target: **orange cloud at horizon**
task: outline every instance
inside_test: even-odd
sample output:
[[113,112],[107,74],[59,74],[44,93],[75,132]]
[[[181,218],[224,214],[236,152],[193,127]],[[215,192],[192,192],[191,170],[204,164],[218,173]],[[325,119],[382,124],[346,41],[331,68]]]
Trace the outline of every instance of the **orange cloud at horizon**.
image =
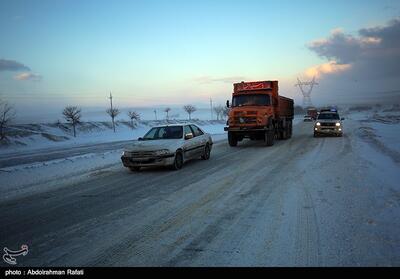
[[352,65],[348,64],[339,64],[335,61],[329,61],[329,62],[319,65],[314,66],[309,68],[305,71],[305,75],[310,78],[314,77],[319,78],[323,75],[333,74],[346,71],[350,69]]

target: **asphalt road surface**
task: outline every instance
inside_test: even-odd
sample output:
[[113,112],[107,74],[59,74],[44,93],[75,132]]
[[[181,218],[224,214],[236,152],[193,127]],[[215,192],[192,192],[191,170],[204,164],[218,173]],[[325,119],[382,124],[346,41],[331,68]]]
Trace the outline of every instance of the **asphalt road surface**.
[[358,139],[350,130],[342,137],[312,138],[312,123],[301,123],[294,127],[293,137],[285,141],[277,141],[273,147],[264,147],[261,142],[241,142],[237,148],[229,147],[225,141],[215,144],[209,161],[195,160],[186,164],[182,170],[154,169],[132,172],[122,167],[112,171],[104,171],[81,182],[43,193],[0,203],[0,247],[16,248],[25,243],[30,247],[28,255],[18,257],[18,266],[359,266],[387,266],[400,264],[400,240],[397,233],[399,225],[398,219],[384,224],[384,230],[376,220],[378,211],[384,206],[374,193],[378,182],[368,176],[368,164],[359,155],[355,143]]

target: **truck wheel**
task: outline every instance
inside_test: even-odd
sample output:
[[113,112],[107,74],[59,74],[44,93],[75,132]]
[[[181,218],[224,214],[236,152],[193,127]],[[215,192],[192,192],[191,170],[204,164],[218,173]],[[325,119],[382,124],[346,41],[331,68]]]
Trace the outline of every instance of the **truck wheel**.
[[291,120],[289,123],[289,138],[293,137],[292,136],[293,130],[293,124]]
[[228,133],[228,141],[230,146],[233,147],[237,146],[237,142],[238,142],[236,137],[233,133],[229,132]]
[[288,129],[288,127],[285,127],[283,131],[281,133],[281,139],[284,140],[288,139],[289,137],[288,132],[289,134]]
[[270,131],[265,132],[265,139],[264,139],[266,146],[272,146],[274,145],[275,135],[274,130],[270,130]]

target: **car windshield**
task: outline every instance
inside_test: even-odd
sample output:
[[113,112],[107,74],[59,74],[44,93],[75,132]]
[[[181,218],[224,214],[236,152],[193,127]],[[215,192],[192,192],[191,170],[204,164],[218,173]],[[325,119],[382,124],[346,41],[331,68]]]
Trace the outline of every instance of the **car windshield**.
[[318,119],[329,120],[339,120],[340,118],[339,119],[339,114],[335,113],[321,113],[320,115],[319,113]]
[[233,97],[232,107],[249,106],[269,106],[271,102],[270,101],[270,95],[264,94],[248,94],[244,95],[240,95]]
[[183,136],[183,130],[182,126],[166,126],[164,127],[156,127],[152,128],[148,133],[147,131],[146,135],[141,139],[146,140],[150,140],[171,139],[181,139]]

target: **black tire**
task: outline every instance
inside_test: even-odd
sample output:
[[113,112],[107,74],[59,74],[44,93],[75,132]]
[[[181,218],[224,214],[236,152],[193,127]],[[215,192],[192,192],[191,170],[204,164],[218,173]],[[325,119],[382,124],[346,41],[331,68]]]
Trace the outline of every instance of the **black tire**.
[[208,160],[210,158],[210,154],[211,150],[209,144],[207,143],[204,150],[204,154],[200,157],[204,160]]
[[182,152],[178,151],[177,151],[175,155],[174,164],[173,162],[172,169],[174,170],[178,170],[182,168],[183,166],[183,156]]
[[266,132],[265,133],[265,139],[264,139],[266,147],[267,146],[273,146],[274,144],[275,139],[275,135],[274,130],[270,130]]
[[292,126],[292,121],[289,121],[288,124],[288,138],[291,138],[292,137],[293,127],[292,128],[293,124]]
[[137,166],[138,167],[129,167],[129,169],[133,172],[137,172],[141,170],[141,167]]
[[231,147],[233,147],[237,146],[237,142],[238,143],[236,136],[231,132],[228,132],[228,142]]
[[282,121],[280,125],[278,127],[279,131],[278,132],[278,138],[279,140],[283,140],[287,139],[287,123],[284,121]]

